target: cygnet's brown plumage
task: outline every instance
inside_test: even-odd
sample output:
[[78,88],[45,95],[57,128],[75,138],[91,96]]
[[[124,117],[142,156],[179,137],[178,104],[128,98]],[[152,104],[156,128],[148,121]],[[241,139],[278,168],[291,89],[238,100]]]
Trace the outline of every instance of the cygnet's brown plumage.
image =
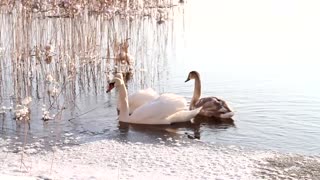
[[234,113],[224,100],[220,99],[216,97],[208,97],[200,98],[201,96],[201,85],[200,74],[196,71],[191,71],[188,76],[187,80],[185,82],[189,81],[189,80],[193,79],[195,80],[195,84],[193,96],[190,105],[190,110],[200,107],[202,107],[202,109],[199,114],[200,115],[207,117],[212,117],[222,119],[227,119],[231,118],[234,114]]

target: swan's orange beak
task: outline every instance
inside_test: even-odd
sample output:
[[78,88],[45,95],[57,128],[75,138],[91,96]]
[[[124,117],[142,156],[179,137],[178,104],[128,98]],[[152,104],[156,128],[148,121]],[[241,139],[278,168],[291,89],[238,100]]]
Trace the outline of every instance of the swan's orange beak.
[[108,93],[115,87],[115,83],[109,83],[108,88],[107,87],[106,93]]
[[185,81],[186,82],[188,82],[190,80],[189,76]]

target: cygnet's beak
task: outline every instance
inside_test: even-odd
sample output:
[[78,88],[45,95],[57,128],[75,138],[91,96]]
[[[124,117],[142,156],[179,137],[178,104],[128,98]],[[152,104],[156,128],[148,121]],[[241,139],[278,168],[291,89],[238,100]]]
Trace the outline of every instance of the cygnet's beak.
[[188,82],[190,80],[189,76],[185,81],[186,82]]
[[108,93],[115,87],[115,83],[109,83],[108,88],[107,87],[106,93]]

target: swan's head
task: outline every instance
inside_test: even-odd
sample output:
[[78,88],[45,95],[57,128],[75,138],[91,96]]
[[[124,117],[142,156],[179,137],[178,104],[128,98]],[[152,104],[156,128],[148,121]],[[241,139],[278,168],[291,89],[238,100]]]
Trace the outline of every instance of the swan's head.
[[114,77],[110,82],[108,85],[108,87],[106,91],[108,93],[114,88],[124,84],[123,77],[121,73],[117,73]]
[[189,74],[186,80],[184,81],[187,82],[192,79],[199,78],[200,75],[199,74],[197,71],[193,71],[189,72]]

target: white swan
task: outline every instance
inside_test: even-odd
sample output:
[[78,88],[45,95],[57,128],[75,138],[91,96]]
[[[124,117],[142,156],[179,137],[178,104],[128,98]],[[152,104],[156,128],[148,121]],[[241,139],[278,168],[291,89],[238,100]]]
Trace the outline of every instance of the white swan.
[[123,80],[120,76],[120,78],[116,77],[109,83],[109,87],[107,92],[110,92],[115,86],[119,92],[120,108],[119,121],[128,123],[141,124],[168,124],[180,122],[185,122],[189,121],[193,118],[200,112],[201,108],[197,108],[193,110],[188,110],[187,105],[186,99],[180,96],[173,94],[163,94],[157,98],[139,107],[129,116],[129,108],[127,90]]
[[192,99],[190,105],[190,110],[195,109],[199,107],[203,107],[199,114],[200,115],[207,117],[212,117],[224,119],[228,119],[232,117],[233,117],[234,113],[224,100],[220,99],[216,97],[210,97],[200,98],[201,96],[201,82],[199,73],[196,71],[191,71],[188,76],[187,80],[185,82],[190,81],[188,80],[194,79],[195,81],[194,91]]

